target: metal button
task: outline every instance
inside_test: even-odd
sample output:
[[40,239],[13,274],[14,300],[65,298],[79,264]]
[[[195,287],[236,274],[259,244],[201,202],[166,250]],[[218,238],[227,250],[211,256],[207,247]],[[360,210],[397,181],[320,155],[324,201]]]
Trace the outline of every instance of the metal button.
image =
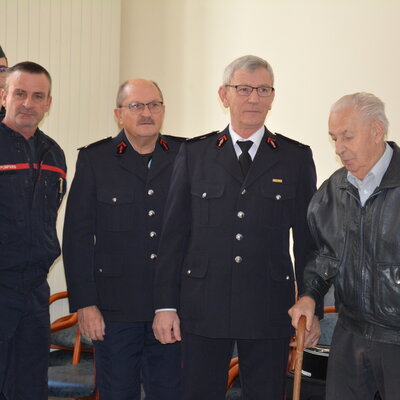
[[103,270],[102,268],[98,268],[100,269],[98,270],[100,273],[104,271]]
[[203,192],[201,197],[204,198],[206,198],[207,197],[207,193],[205,192]]
[[276,200],[280,200],[281,199],[281,195],[279,194],[278,194],[275,196]]
[[149,210],[148,212],[148,216],[150,216],[150,217],[155,215],[156,214],[154,210]]
[[187,274],[190,275],[192,271],[189,269],[188,271],[187,269]]
[[290,280],[290,276],[286,276],[286,280]]
[[326,276],[328,276],[328,272],[324,272],[324,276],[328,277]]
[[157,234],[155,231],[151,231],[149,234],[151,238],[155,237]]
[[115,203],[117,202],[117,198],[115,196],[113,199],[112,197],[112,202]]
[[237,235],[236,233],[235,239],[239,241],[243,239],[243,235],[239,233]]
[[241,191],[241,195],[243,195],[247,193],[246,189],[244,189]]
[[157,254],[153,253],[150,255],[150,259],[151,259],[153,260],[157,258]]
[[236,256],[234,260],[235,260],[236,263],[241,263],[242,261],[242,257],[240,256]]
[[149,196],[153,195],[155,193],[153,189],[149,189],[147,193],[148,193]]
[[241,219],[245,217],[245,213],[243,211],[239,211],[237,214],[237,217]]

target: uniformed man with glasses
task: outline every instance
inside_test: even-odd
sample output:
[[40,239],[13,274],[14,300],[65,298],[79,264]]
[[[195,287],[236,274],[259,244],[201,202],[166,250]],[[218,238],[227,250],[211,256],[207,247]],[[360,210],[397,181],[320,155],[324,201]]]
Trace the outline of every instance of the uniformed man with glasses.
[[123,83],[119,88],[114,114],[122,130],[116,137],[102,140],[81,149],[78,158],[75,176],[69,195],[64,228],[63,251],[71,312],[78,311],[79,326],[83,334],[91,338],[95,346],[96,383],[101,399],[140,400],[141,380],[148,399],[167,400],[181,400],[181,360],[179,343],[163,346],[154,337],[151,327],[153,316],[153,278],[164,210],[174,160],[182,139],[160,134],[165,108],[161,91],[155,82],[142,79],[135,79]]
[[[219,95],[223,105],[230,110],[230,123],[224,130],[189,140],[183,144],[175,162],[174,175],[166,208],[154,289],[156,314],[153,325],[156,338],[166,344],[182,340],[183,352],[183,399],[188,400],[221,400],[225,398],[229,364],[235,342],[237,343],[243,398],[247,400],[283,400],[290,337],[293,333],[288,312],[295,299],[296,288],[295,279],[301,288],[303,270],[310,239],[306,218],[307,205],[316,188],[316,175],[311,151],[309,147],[279,134],[272,133],[263,125],[275,95],[273,71],[267,61],[255,56],[244,56],[233,61],[225,70]],[[293,268],[289,250],[289,231],[293,231],[295,264]],[[318,336],[318,323],[309,339],[315,341]]]
[[[6,80],[6,73],[8,69],[8,61],[4,52],[1,46],[0,47],[0,97],[2,89],[4,89]],[[6,110],[4,106],[0,102],[0,121],[2,121],[5,115]]]

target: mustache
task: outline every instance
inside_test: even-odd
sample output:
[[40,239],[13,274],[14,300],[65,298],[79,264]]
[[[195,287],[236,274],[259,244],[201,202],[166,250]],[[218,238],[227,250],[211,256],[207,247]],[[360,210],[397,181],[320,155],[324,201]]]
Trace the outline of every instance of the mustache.
[[143,117],[139,120],[138,121],[139,126],[141,124],[154,124],[154,120],[151,117],[147,116],[145,117]]
[[31,109],[32,108],[27,108],[24,106],[20,106],[22,107],[18,108],[17,113],[23,113],[35,116],[37,115],[37,112]]

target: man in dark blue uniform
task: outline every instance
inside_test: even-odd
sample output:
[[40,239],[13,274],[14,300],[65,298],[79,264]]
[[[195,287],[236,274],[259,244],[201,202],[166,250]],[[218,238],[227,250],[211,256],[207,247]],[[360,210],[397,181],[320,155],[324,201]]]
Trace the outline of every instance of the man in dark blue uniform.
[[0,127],[0,322],[0,398],[11,400],[18,399],[47,400],[47,374],[50,333],[49,310],[49,287],[46,279],[49,268],[61,252],[56,231],[56,220],[58,208],[65,192],[66,165],[63,151],[54,141],[38,129],[38,125],[51,106],[51,79],[49,73],[40,65],[30,62],[22,62],[8,69],[5,88],[2,93],[2,104],[7,110]]
[[79,153],[76,172],[68,199],[64,230],[63,251],[71,311],[78,311],[79,325],[83,333],[94,341],[96,357],[96,380],[101,399],[135,400],[140,398],[140,384],[142,378],[147,400],[179,400],[181,375],[180,347],[178,343],[164,346],[155,339],[151,327],[153,316],[153,277],[163,214],[172,168],[181,140],[170,136],[159,135],[164,116],[163,94],[154,82],[141,79],[136,79],[124,83],[119,89],[115,115],[123,130],[114,138],[109,138],[85,147]]
[[[8,61],[5,54],[3,50],[0,45],[0,93],[1,95],[1,90],[4,89],[6,78],[6,72],[8,68]],[[1,122],[5,115],[5,108],[0,103],[0,120]]]
[[[264,127],[264,121],[274,99],[273,74],[270,64],[256,56],[245,56],[234,61],[226,68],[219,94],[224,106],[230,109],[231,123],[224,131],[211,133],[183,144],[176,160],[166,208],[154,289],[156,314],[154,321],[155,336],[163,343],[170,343],[181,339],[180,321],[183,329],[183,387],[185,400],[220,400],[225,398],[228,368],[234,343],[237,341],[243,396],[247,400],[283,400],[288,354],[289,338],[293,333],[287,311],[295,299],[295,278],[301,288],[303,270],[310,239],[306,218],[307,205],[315,190],[315,169],[310,148],[278,134],[274,134]],[[293,231],[295,264],[294,272],[289,251],[289,231]],[[318,322],[309,338],[311,344],[318,336]]]

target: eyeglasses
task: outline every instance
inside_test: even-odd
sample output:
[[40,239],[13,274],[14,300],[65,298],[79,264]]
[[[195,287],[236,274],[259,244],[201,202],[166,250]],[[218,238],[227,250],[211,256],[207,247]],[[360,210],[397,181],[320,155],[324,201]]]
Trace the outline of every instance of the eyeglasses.
[[138,102],[137,103],[133,103],[121,106],[118,108],[122,108],[127,107],[131,112],[135,113],[139,113],[143,112],[146,106],[147,106],[150,112],[153,113],[160,113],[163,107],[163,102],[161,101],[152,101],[154,102],[146,103],[146,104]]
[[250,96],[254,89],[255,90],[256,90],[258,95],[261,97],[267,97],[271,95],[275,88],[267,86],[254,87],[247,85],[225,85],[225,87],[230,87],[235,88],[238,95],[243,96]]
[[8,67],[2,66],[0,66],[0,73],[3,73],[7,71],[8,69]]

